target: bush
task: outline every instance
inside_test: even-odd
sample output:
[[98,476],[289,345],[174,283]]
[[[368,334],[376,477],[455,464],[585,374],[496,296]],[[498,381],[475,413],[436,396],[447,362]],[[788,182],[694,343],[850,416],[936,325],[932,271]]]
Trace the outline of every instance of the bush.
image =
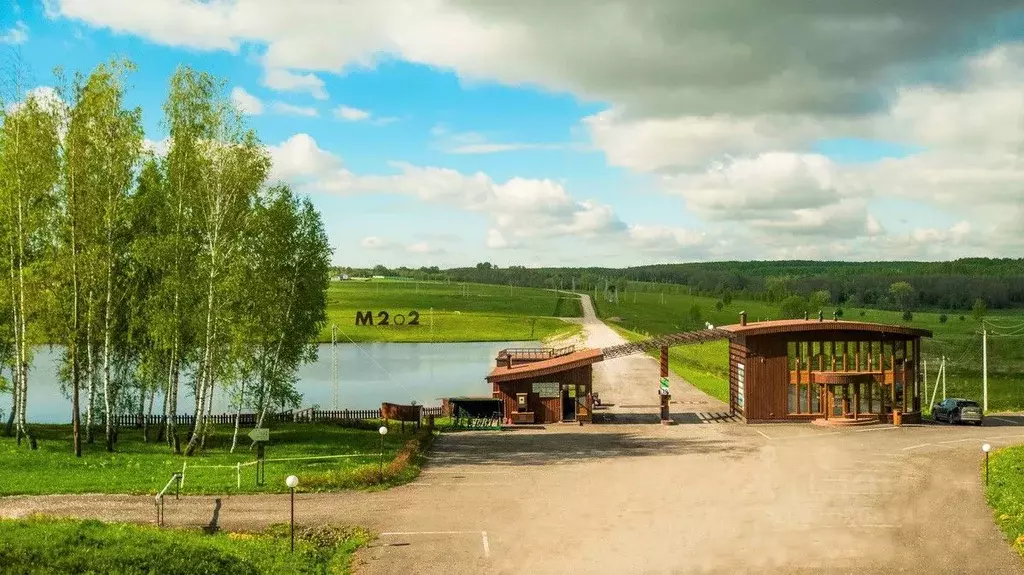
[[866,316],[866,312],[865,310],[861,310],[860,312],[860,316],[862,317]]
[[842,318],[844,315],[844,310],[841,308],[837,308],[834,312],[837,317]]
[[960,315],[959,319],[961,320],[959,321],[965,321],[966,319],[967,318],[963,315]]
[[716,302],[715,306],[717,311],[721,312],[724,307],[724,302],[720,300]]
[[939,322],[943,324],[947,322],[948,318],[948,316],[944,313],[939,316]]
[[902,318],[903,320],[908,322],[913,320],[913,315],[911,311],[908,310],[903,313]]
[[426,452],[434,440],[434,431],[424,427],[416,436],[405,443],[391,462],[385,466],[382,474],[379,463],[363,465],[353,470],[332,470],[303,479],[304,486],[314,490],[325,490],[343,488],[360,488],[382,486],[390,486],[406,483],[417,477]]

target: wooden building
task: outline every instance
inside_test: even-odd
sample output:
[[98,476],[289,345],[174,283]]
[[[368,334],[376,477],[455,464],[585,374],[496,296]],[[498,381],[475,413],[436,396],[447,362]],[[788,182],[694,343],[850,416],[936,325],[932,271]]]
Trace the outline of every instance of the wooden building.
[[855,321],[824,320],[820,315],[815,319],[770,321],[749,323],[741,313],[741,323],[719,328],[730,333],[729,362],[730,410],[750,423],[784,421],[831,420],[831,423],[892,422],[894,409],[900,411],[904,423],[919,422],[921,415],[920,378],[921,338],[933,335],[928,330]]
[[499,352],[494,370],[485,378],[492,384],[493,396],[503,402],[506,423],[539,424],[562,422],[592,422],[593,403],[592,394],[592,364],[603,359],[601,350],[591,349],[576,351],[572,348],[558,349],[507,349]]

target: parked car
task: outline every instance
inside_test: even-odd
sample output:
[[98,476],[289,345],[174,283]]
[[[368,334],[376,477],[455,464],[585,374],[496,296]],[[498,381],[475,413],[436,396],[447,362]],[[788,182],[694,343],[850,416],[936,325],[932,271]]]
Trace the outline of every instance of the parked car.
[[961,398],[950,398],[932,406],[932,416],[935,421],[945,421],[952,424],[956,423],[967,422],[973,423],[977,425],[981,425],[983,420],[983,415],[981,407],[977,402]]

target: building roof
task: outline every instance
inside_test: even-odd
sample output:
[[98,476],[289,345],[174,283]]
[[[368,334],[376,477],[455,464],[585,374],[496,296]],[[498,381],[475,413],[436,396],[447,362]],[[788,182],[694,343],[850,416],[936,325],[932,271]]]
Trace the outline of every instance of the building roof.
[[520,380],[553,374],[592,364],[603,360],[601,349],[587,349],[569,354],[534,362],[516,364],[511,367],[503,366],[496,367],[485,379],[489,382],[499,382]]
[[832,320],[819,321],[815,319],[776,320],[757,322],[749,322],[745,325],[735,324],[718,328],[739,336],[755,336],[773,334],[811,332],[817,331],[870,332],[885,334],[922,337],[932,337],[932,332],[928,330],[897,325],[882,324],[856,321]]

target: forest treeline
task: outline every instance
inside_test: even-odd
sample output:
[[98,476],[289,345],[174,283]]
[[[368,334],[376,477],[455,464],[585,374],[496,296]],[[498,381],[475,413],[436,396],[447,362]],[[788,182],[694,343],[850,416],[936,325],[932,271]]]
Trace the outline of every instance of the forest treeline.
[[[107,451],[116,449],[115,415],[158,411],[168,417],[156,436],[178,453],[182,448],[174,417],[184,410],[196,416],[183,451],[190,455],[203,446],[214,388],[230,391],[233,408],[253,407],[262,417],[272,407],[296,403],[295,374],[299,365],[316,357],[313,343],[326,319],[326,296],[331,253],[320,216],[308,200],[297,198],[287,186],[269,184],[270,155],[228,98],[223,81],[184,66],[172,76],[162,119],[169,136],[166,152],[157,154],[145,146],[141,109],[125,106],[126,85],[135,66],[120,59],[69,79],[57,71],[56,92],[24,91],[19,70],[7,81],[16,89],[0,107],[0,391],[10,391],[12,402],[6,430],[36,447],[26,416],[32,381],[32,352],[44,343],[61,346],[60,378],[69,400],[76,456],[82,453],[82,426],[87,444],[102,425]],[[180,387],[193,397],[188,406],[177,405]]]
[[[827,291],[830,300],[826,305],[871,307],[898,310],[932,309],[962,312],[973,309],[980,298],[989,309],[1024,307],[1024,259],[969,258],[945,262],[857,262],[779,261],[719,262],[653,265],[622,268],[527,268],[520,266],[500,268],[485,261],[469,268],[440,269],[436,267],[386,269],[379,265],[372,269],[338,268],[335,272],[356,275],[385,275],[421,279],[522,285],[532,287],[594,289],[628,290],[632,282],[686,285],[693,294],[727,299],[736,298],[779,303],[794,295],[807,299]],[[910,296],[893,296],[892,285],[904,282],[912,287]]]

